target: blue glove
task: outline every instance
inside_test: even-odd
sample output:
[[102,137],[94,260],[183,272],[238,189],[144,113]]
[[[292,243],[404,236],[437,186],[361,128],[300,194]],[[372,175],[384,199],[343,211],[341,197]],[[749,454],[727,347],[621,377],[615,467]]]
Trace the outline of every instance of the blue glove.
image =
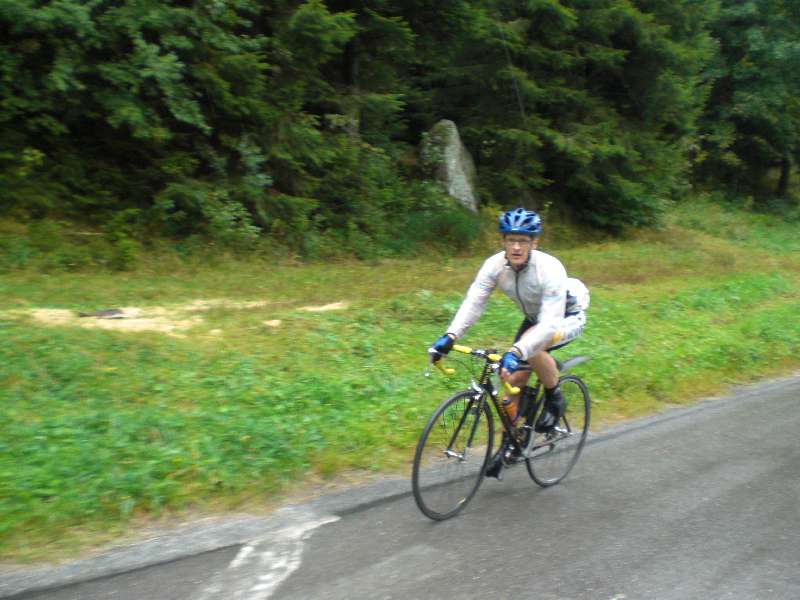
[[445,334],[435,341],[429,349],[428,352],[432,354],[435,354],[440,356],[448,354],[453,347],[454,341],[449,335]]
[[507,351],[502,357],[500,364],[501,368],[506,369],[509,374],[513,373],[519,369],[521,364],[522,360],[517,354],[511,351]]

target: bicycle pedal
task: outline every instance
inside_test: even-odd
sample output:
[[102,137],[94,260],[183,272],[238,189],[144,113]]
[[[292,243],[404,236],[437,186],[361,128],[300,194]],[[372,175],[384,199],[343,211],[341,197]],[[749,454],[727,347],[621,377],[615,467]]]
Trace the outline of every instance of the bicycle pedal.
[[545,441],[557,441],[568,437],[569,433],[567,430],[557,426],[554,426],[550,431],[545,434]]
[[503,457],[503,461],[506,466],[510,466],[518,463],[524,460],[521,450],[515,448],[507,451]]

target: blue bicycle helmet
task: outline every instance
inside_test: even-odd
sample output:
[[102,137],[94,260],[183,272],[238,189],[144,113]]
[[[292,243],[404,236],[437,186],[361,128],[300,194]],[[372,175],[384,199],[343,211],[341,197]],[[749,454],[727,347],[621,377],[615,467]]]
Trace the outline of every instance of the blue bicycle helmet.
[[522,234],[534,237],[539,235],[541,231],[541,219],[536,212],[522,208],[519,208],[504,212],[499,219],[499,230],[501,234]]

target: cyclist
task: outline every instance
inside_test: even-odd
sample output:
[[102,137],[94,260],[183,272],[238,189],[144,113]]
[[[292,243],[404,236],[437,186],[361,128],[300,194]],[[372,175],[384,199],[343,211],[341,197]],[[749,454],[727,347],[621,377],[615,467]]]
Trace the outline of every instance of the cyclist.
[[[538,214],[523,207],[504,212],[499,219],[499,230],[503,239],[504,250],[490,257],[484,262],[459,309],[446,331],[429,349],[435,360],[449,352],[455,343],[480,316],[492,291],[498,286],[519,308],[525,316],[511,346],[501,359],[501,377],[515,387],[523,387],[530,377],[530,369],[519,370],[527,363],[545,387],[544,409],[535,425],[535,432],[546,433],[553,429],[565,411],[565,402],[558,384],[559,373],[555,361],[547,351],[562,347],[580,335],[586,322],[584,310],[588,307],[589,296],[586,287],[577,279],[568,278],[565,270],[559,259],[538,250],[541,220]],[[504,444],[490,463],[486,475],[500,478]],[[517,418],[518,395],[504,397],[502,401],[513,423]]]

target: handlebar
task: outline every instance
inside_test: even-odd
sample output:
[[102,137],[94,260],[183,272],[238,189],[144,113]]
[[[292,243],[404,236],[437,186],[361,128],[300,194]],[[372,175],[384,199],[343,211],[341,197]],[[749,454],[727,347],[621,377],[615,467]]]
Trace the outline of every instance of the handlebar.
[[[496,372],[499,368],[499,363],[502,357],[498,354],[480,349],[474,349],[470,347],[456,344],[451,349],[457,352],[467,354],[483,358],[488,362],[493,363],[492,367]],[[429,351],[433,365],[446,375],[452,375],[455,371],[454,369],[445,367],[442,363],[443,356],[439,355],[441,359],[435,360],[434,356],[439,353]],[[503,388],[511,395],[516,395],[520,393],[521,389],[510,384],[506,381],[503,381]]]

